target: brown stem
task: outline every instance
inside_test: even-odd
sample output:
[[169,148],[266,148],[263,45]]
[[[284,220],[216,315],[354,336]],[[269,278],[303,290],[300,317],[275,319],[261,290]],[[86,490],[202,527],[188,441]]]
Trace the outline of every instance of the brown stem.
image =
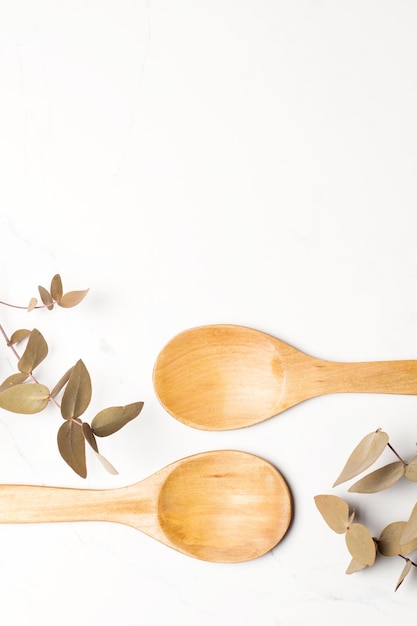
[[[15,305],[13,304],[2,301],[0,301],[0,305],[3,305],[12,308],[23,310],[27,310],[28,306]],[[49,304],[39,304],[32,308],[37,309],[47,308],[47,307],[53,305],[51,304],[56,304],[56,301],[53,301]]]
[[388,441],[387,445],[391,450],[404,465],[408,465],[407,464],[400,456],[397,452]]
[[405,556],[401,554],[397,555],[399,556],[405,560],[410,562],[412,566],[413,566],[417,567],[417,563],[414,562],[406,556]]

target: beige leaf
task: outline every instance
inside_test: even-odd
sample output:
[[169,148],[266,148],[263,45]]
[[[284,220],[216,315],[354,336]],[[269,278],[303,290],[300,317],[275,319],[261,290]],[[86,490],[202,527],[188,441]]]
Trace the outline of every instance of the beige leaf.
[[63,418],[67,420],[78,417],[86,410],[90,402],[92,393],[91,381],[90,376],[82,360],[79,360],[72,369],[62,398],[61,407],[61,413]]
[[32,331],[29,337],[28,343],[22,356],[18,362],[18,367],[19,371],[29,374],[45,359],[48,353],[48,346],[42,334],[35,328]]
[[417,549],[417,537],[408,543],[404,544],[401,543],[401,538],[407,522],[402,521],[391,523],[384,528],[378,540],[378,549],[381,554],[385,556],[406,555]]
[[29,303],[27,307],[27,311],[29,312],[33,311],[36,307],[38,302],[36,298],[32,297],[29,302]]
[[49,401],[49,389],[43,385],[36,383],[24,383],[11,386],[0,393],[0,408],[16,413],[25,414],[31,414],[40,412],[46,407]]
[[70,377],[73,367],[72,367],[63,375],[54,387],[51,392],[51,396],[52,398],[56,398],[56,397],[66,384],[68,381]]
[[324,520],[332,530],[339,534],[345,533],[349,523],[349,507],[347,503],[337,496],[331,495],[318,495],[314,497],[315,503]]
[[58,302],[61,300],[63,293],[62,283],[61,278],[59,274],[57,274],[53,276],[50,289],[51,295],[54,301]]
[[15,331],[12,335],[10,339],[9,345],[14,345],[28,338],[30,335],[32,331],[27,329],[20,329]]
[[375,542],[366,526],[355,522],[347,531],[345,537],[347,547],[353,559],[359,564],[365,566],[373,566],[376,556],[376,547]]
[[58,432],[57,440],[60,453],[65,462],[79,475],[83,478],[86,478],[87,472],[85,450],[85,439],[81,427],[73,421],[69,420],[62,424]]
[[117,470],[103,455],[98,452],[95,453],[95,454],[106,470],[109,473],[113,475],[118,475],[118,471]]
[[70,308],[75,306],[79,304],[84,298],[88,294],[89,289],[84,290],[67,292],[67,293],[63,295],[59,302],[56,303],[63,308]]
[[378,540],[378,551],[384,556],[393,556],[401,554],[401,549],[400,538],[406,522],[400,521],[388,524],[383,530]]
[[104,456],[99,453],[97,443],[93,432],[91,428],[88,423],[83,423],[82,427],[84,435],[86,440],[89,444],[95,454],[104,467],[109,473],[113,475],[117,475],[119,473],[116,469]]
[[404,580],[411,570],[412,564],[411,560],[407,559],[406,558],[406,563],[402,571],[399,579],[394,590],[397,591],[400,586]]
[[52,298],[51,295],[48,290],[43,287],[39,285],[38,288],[39,293],[43,304],[47,306],[48,310],[52,310],[54,307],[54,303]]
[[400,544],[405,545],[414,541],[417,537],[417,504],[415,504],[411,513],[410,517],[406,523],[403,529],[400,539]]
[[348,491],[358,493],[375,493],[388,488],[395,484],[405,474],[405,465],[401,461],[397,461],[382,467],[367,475],[349,488]]
[[405,473],[405,475],[407,479],[413,482],[417,482],[417,455],[416,455],[406,464]]
[[345,573],[347,574],[351,574],[356,573],[362,570],[366,567],[366,565],[362,565],[353,559],[352,559]]
[[17,384],[20,384],[24,382],[28,377],[28,375],[20,372],[18,373],[13,374],[6,378],[0,386],[0,393],[5,390]]
[[365,436],[355,448],[349,457],[341,473],[333,485],[334,487],[355,477],[364,471],[377,460],[384,450],[388,442],[388,435],[380,429]]
[[92,421],[92,429],[95,435],[103,437],[113,434],[139,415],[143,407],[144,402],[136,402],[128,405],[108,408],[101,411],[96,415]]

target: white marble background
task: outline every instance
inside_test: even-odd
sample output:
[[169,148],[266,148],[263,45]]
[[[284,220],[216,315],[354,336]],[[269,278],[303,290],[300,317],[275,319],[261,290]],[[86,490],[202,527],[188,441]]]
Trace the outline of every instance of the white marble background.
[[[268,555],[252,562],[229,566],[190,559],[127,527],[102,523],[8,526],[0,528],[0,620],[4,625],[155,626],[293,626],[324,623],[393,625],[415,616],[417,573],[413,571],[396,594],[393,589],[402,567],[400,560],[381,558],[372,569],[348,577],[345,573],[349,558],[342,538],[328,530],[313,504],[316,493],[347,494],[330,488],[351,450],[363,435],[382,426],[405,457],[414,454],[417,437],[417,397],[338,395],[312,400],[258,426],[233,432],[207,433],[182,426],[163,411],[153,393],[151,374],[155,356],[172,335],[191,326],[222,322],[243,324],[264,330],[314,355],[336,360],[417,359],[416,122],[417,3],[410,0],[212,0],[71,0],[0,0],[0,203],[1,299],[22,305],[58,272],[66,290],[90,288],[88,297],[77,309],[27,312],[2,307],[0,321],[7,331],[35,325],[47,338],[51,353],[42,367],[42,379],[49,385],[80,357],[86,362],[93,381],[92,410],[142,399],[146,405],[139,419],[102,443],[102,451],[120,471],[113,478],[90,456],[88,479],[78,478],[62,461],[55,446],[60,417],[52,407],[36,417],[0,412],[0,482],[108,488],[133,483],[172,461],[203,450],[232,447],[259,454],[277,465],[291,485],[295,507],[294,523],[284,541]],[[412,483],[383,494],[350,499],[375,534],[387,523],[408,515],[416,498]],[[5,378],[16,366],[5,344],[0,349],[0,377]]]

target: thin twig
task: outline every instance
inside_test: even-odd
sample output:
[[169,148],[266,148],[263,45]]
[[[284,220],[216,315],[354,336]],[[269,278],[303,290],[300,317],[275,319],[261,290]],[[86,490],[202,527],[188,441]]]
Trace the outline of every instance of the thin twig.
[[397,452],[388,441],[387,445],[391,450],[404,465],[408,465],[407,464],[400,456]]

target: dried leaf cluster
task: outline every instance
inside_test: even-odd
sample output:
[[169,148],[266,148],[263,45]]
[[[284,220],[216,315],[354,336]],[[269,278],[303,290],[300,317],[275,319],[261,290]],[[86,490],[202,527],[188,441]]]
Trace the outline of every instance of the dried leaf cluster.
[[[354,522],[356,512],[349,513],[349,504],[337,495],[317,495],[314,499],[317,507],[328,526],[337,533],[345,535],[346,544],[352,559],[346,571],[348,575],[374,565],[378,553],[384,556],[398,556],[406,561],[395,588],[396,591],[416,564],[409,555],[417,549],[417,502],[414,506],[408,520],[390,523],[382,531],[379,538],[373,537],[370,531],[362,524]],[[375,493],[390,488],[402,478],[417,483],[417,454],[408,461],[403,460],[390,443],[388,434],[379,429],[364,437],[354,449],[333,485],[335,487],[358,476],[370,468],[388,447],[393,453],[397,460],[382,466],[362,477],[349,488],[349,492],[368,494]]]
[[[51,390],[37,380],[34,371],[48,356],[48,344],[38,329],[18,329],[9,337],[0,324],[0,330],[8,346],[13,352],[17,360],[17,371],[6,378],[0,385],[0,408],[13,413],[26,414],[35,414],[46,408],[51,401],[60,411],[63,421],[58,431],[57,438],[58,449],[65,462],[81,477],[87,477],[86,452],[86,442],[110,473],[117,474],[116,468],[98,452],[97,437],[106,437],[116,432],[140,414],[144,402],[136,402],[122,406],[113,406],[102,410],[94,416],[90,424],[82,418],[90,403],[92,395],[91,377],[84,363],[81,359],[68,369]],[[31,298],[27,308],[0,302],[5,305],[32,311],[36,308],[44,308],[51,310],[57,305],[66,308],[74,307],[84,299],[89,289],[63,293],[61,277],[58,273],[52,279],[50,289],[39,286],[38,290],[42,304],[35,298]],[[24,344],[23,354],[18,354],[16,346]]]

